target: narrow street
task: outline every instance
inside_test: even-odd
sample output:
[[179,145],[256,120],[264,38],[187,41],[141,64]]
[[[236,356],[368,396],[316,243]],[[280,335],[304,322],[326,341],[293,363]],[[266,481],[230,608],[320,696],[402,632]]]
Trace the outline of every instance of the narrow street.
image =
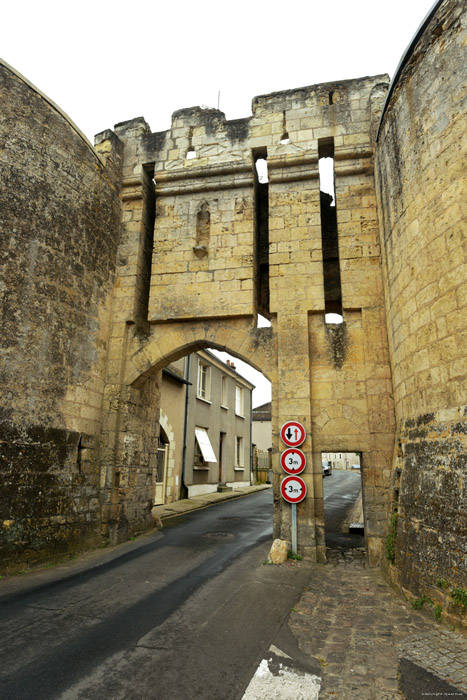
[[[291,561],[281,567],[266,564],[272,536],[272,491],[265,490],[166,520],[163,529],[108,550],[87,553],[75,561],[0,581],[0,699],[5,700],[297,700],[331,700],[337,696],[342,700],[396,700],[400,683],[408,700],[422,700],[422,692],[454,692],[462,698],[466,669],[461,660],[466,645],[460,638],[406,605],[381,579],[378,570],[368,570],[363,548],[344,549],[339,544],[328,550],[328,565]],[[358,490],[359,476],[335,473],[325,481],[325,511],[335,530]],[[347,482],[354,484],[351,499]]]
[[71,700],[100,698],[186,700],[190,698],[234,700],[241,698],[264,653],[274,643],[293,657],[301,654],[286,625],[291,611],[300,596],[309,575],[307,567],[275,567],[264,564],[271,544],[272,520],[272,491],[262,491],[249,497],[233,500],[169,521],[164,530],[125,544],[108,561],[102,552],[91,567],[64,575],[50,571],[30,574],[27,578],[17,580],[22,590],[15,592],[12,579],[0,589],[0,614],[2,633],[0,697],[4,700]]
[[[333,470],[332,475],[323,479],[324,491],[324,501],[326,546],[330,548],[342,547],[349,548],[365,548],[365,538],[363,534],[349,534],[348,527],[351,513],[355,503],[361,491],[361,477],[360,472]],[[363,521],[363,513],[360,517]],[[343,526],[347,522],[347,527]]]

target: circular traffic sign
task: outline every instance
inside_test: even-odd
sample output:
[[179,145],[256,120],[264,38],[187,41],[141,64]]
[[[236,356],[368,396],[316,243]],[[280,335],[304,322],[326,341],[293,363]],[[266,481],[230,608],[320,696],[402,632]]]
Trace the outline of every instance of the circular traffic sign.
[[300,423],[296,421],[287,421],[282,427],[280,433],[281,440],[289,447],[298,447],[304,443],[306,436],[306,432],[304,427]]
[[300,476],[289,476],[284,478],[280,485],[281,495],[288,502],[294,504],[301,502],[306,496],[307,491],[305,482]]
[[305,455],[301,450],[294,448],[290,448],[281,453],[280,460],[281,465],[285,472],[292,475],[301,473],[305,469],[306,463],[306,459]]

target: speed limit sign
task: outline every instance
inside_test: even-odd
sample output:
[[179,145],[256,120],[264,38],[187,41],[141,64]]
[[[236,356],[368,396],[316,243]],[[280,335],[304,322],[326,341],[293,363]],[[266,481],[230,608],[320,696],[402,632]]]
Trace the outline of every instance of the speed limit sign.
[[282,497],[288,502],[292,504],[296,504],[302,501],[306,496],[307,491],[305,482],[300,476],[287,476],[281,483],[280,488]]

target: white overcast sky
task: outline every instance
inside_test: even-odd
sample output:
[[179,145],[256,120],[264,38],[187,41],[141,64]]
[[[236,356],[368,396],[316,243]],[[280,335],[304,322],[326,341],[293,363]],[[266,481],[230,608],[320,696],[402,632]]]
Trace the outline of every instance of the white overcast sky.
[[[220,108],[229,120],[251,115],[251,100],[256,95],[324,82],[387,73],[392,76],[403,53],[434,0],[287,0],[238,0],[229,3],[209,0],[186,2],[83,0],[76,3],[52,0],[19,0],[4,3],[1,11],[0,56],[61,107],[92,142],[94,135],[123,121],[144,115],[153,132],[169,129],[174,110],[197,105],[217,108],[220,90]],[[255,394],[254,406],[270,399],[269,394]]]

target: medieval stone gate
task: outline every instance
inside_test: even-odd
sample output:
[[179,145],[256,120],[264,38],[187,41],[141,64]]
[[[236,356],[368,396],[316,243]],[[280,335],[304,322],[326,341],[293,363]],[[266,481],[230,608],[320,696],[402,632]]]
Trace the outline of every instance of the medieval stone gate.
[[[323,493],[321,467],[321,451],[361,451],[365,523],[370,560],[375,563],[381,555],[381,540],[386,522],[394,430],[394,417],[384,311],[383,289],[374,185],[372,137],[387,89],[387,75],[332,84],[326,84],[254,98],[252,118],[228,122],[220,111],[195,108],[174,113],[171,130],[153,135],[142,118],[123,123],[97,137],[97,150],[108,157],[122,143],[122,191],[124,237],[118,258],[116,295],[118,306],[114,314],[104,413],[109,446],[107,485],[112,495],[107,511],[109,525],[117,540],[145,518],[140,506],[150,498],[145,488],[146,466],[137,467],[154,449],[153,427],[147,416],[157,405],[157,373],[164,365],[197,348],[212,347],[228,351],[262,371],[273,383],[274,536],[290,539],[290,509],[279,499],[279,428],[288,418],[300,421],[307,429],[307,498],[298,508],[298,549],[310,559],[325,559]],[[319,159],[330,158],[334,163],[335,203],[320,191]],[[268,182],[262,182],[255,167],[258,160],[267,162]],[[258,312],[270,319],[272,328],[257,328]],[[327,313],[341,314],[344,323],[326,323]]]
[[[370,563],[381,561],[404,594],[426,595],[450,611],[450,593],[436,584],[442,578],[450,587],[465,586],[467,539],[467,483],[465,173],[465,2],[439,0],[422,23],[387,90],[387,75],[319,85],[254,98],[249,118],[227,122],[220,111],[195,108],[175,112],[170,130],[155,134],[141,117],[98,135],[95,150],[62,110],[8,65],[0,60],[0,159],[2,182],[0,197],[1,390],[0,395],[0,562],[5,572],[110,541],[118,542],[153,525],[151,510],[156,472],[160,368],[196,348],[224,348],[261,370],[273,383],[274,528],[276,537],[290,538],[289,509],[279,501],[279,426],[292,417],[306,426],[308,498],[299,507],[299,550],[311,559],[324,559],[321,451],[361,452],[365,523]],[[335,206],[320,184],[319,165],[326,158],[334,162]],[[389,561],[382,556],[382,544],[391,518]],[[258,313],[270,319],[271,329],[257,328]],[[343,324],[326,323],[327,312],[341,315]],[[268,168],[267,182],[256,173],[259,163]]]

